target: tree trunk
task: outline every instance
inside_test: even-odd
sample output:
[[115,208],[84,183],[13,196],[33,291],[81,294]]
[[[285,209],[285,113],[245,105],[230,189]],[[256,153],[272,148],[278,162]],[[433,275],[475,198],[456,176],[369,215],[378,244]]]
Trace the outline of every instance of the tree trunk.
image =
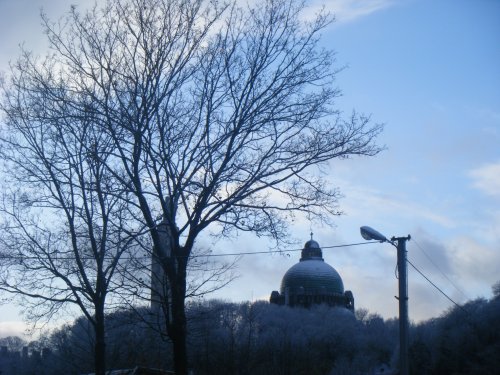
[[[173,345],[174,366],[175,374],[178,375],[187,375],[188,373],[187,355],[186,340],[186,327],[185,320],[186,322],[184,311],[178,313],[179,317],[174,318],[171,337]],[[183,306],[181,310],[184,310]]]
[[95,344],[94,349],[95,359],[94,370],[96,375],[105,375],[106,369],[106,361],[105,354],[106,350],[105,339],[105,329],[104,314],[104,310],[103,306],[97,305],[95,312]]
[[174,284],[172,288],[172,316],[170,324],[169,335],[172,341],[173,347],[174,370],[176,375],[188,375],[188,369],[187,346],[186,342],[187,332],[187,322],[185,308],[185,297],[186,285],[185,270],[180,266],[179,274],[180,273],[185,275],[177,275],[175,286]]

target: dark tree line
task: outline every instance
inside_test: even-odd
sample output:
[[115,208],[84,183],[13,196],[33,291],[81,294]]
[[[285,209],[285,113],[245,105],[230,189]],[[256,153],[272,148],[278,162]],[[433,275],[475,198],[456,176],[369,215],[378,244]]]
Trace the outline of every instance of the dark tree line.
[[[187,343],[191,369],[195,375],[224,374],[289,374],[328,375],[371,374],[383,364],[397,372],[398,356],[398,323],[396,319],[384,320],[379,316],[362,309],[353,314],[345,310],[322,305],[307,309],[273,305],[266,302],[246,303],[233,303],[211,300],[187,305],[189,333]],[[441,316],[410,326],[410,373],[416,375],[494,375],[500,372],[500,294],[497,287],[493,298],[472,300],[462,306],[452,308]],[[148,322],[138,318],[137,311],[124,310],[107,315],[108,363],[114,368],[131,368],[137,365],[156,368],[172,369],[173,359],[165,354],[170,346]],[[30,353],[51,353],[47,356],[37,354],[22,366],[17,364],[17,374],[78,374],[92,371],[92,346],[93,334],[88,321],[82,318],[43,337],[40,341],[30,343]],[[8,346],[14,351],[19,351],[23,343],[16,339],[0,339],[0,346]],[[1,368],[6,374],[15,363],[2,357]],[[37,366],[35,371],[29,364]],[[143,316],[149,316],[144,309]]]

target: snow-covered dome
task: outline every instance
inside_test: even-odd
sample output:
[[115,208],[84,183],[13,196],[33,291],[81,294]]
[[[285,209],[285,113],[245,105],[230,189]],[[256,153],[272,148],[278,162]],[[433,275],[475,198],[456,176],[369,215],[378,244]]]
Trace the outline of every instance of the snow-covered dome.
[[338,272],[331,266],[325,262],[322,256],[322,251],[318,243],[312,239],[307,241],[302,249],[300,261],[289,269],[285,274],[282,279],[280,291],[272,291],[270,299],[270,303],[282,304],[293,306],[297,305],[306,307],[315,304],[324,303],[334,306],[342,306],[354,312],[354,298],[351,291],[344,291],[344,287],[343,282]]
[[299,293],[326,294],[344,294],[344,289],[343,282],[340,276],[336,270],[322,259],[301,259],[301,261],[290,268],[285,274],[282,280],[280,291],[284,295],[288,287],[288,293],[294,294]]
[[323,261],[322,250],[317,242],[312,239],[305,243],[304,247],[301,254],[300,262],[291,267],[285,274],[282,280],[280,291],[282,295],[286,293],[293,294],[318,294],[327,295],[344,293],[344,288],[342,280],[337,271],[331,266]]

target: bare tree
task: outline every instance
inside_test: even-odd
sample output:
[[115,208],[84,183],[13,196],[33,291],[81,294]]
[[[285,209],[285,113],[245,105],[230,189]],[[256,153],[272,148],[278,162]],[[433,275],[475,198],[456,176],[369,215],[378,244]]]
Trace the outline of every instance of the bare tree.
[[[76,115],[71,107],[71,95],[52,73],[53,65],[40,64],[26,53],[15,67],[10,88],[5,92],[1,106],[5,115],[5,124],[2,128],[0,138],[5,180],[2,189],[0,243],[3,253],[0,269],[0,289],[22,298],[28,308],[27,313],[30,319],[46,321],[66,311],[69,306],[76,305],[90,323],[95,335],[95,369],[97,374],[105,374],[105,311],[109,298],[121,284],[116,270],[121,267],[122,257],[133,244],[128,210],[123,199],[125,193],[105,165],[113,143],[93,128],[85,115]],[[58,100],[47,101],[47,93],[58,90],[61,95]]]
[[[149,231],[154,253],[165,275],[165,292],[162,296],[168,335],[172,339],[176,374],[187,374],[185,298],[187,293],[188,268],[197,237],[208,230],[215,236],[228,236],[235,230],[254,232],[257,236],[269,236],[279,242],[286,238],[288,222],[297,214],[328,222],[338,212],[338,191],[328,183],[319,169],[333,159],[361,155],[375,155],[381,150],[373,142],[382,129],[362,116],[354,115],[344,120],[333,104],[340,91],[333,85],[336,74],[334,53],[319,47],[320,33],[333,21],[329,15],[320,13],[312,20],[305,19],[304,4],[291,0],[267,0],[242,8],[235,4],[222,5],[209,0],[118,0],[81,15],[73,8],[65,22],[56,24],[45,22],[52,53],[41,67],[28,63],[16,66],[19,75],[46,84],[42,103],[60,103],[77,118],[83,115],[98,134],[105,134],[110,149],[99,162],[112,177],[129,211]],[[12,86],[10,96],[29,101],[32,92],[21,85]],[[62,114],[48,105],[40,116],[51,121]],[[159,222],[165,222],[165,234],[161,233]]]

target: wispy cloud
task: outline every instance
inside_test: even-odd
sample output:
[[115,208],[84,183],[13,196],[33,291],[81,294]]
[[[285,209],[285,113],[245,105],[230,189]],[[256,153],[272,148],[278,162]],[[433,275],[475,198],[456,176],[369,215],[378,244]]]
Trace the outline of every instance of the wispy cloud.
[[473,186],[488,195],[500,198],[500,161],[498,162],[486,164],[470,171],[469,175],[473,180]]
[[349,22],[371,14],[375,12],[388,7],[394,4],[394,0],[316,0],[318,1],[313,1],[310,7],[310,12],[315,12],[323,7],[328,11],[335,15],[336,21],[341,23],[345,22]]
[[376,212],[378,217],[387,214],[393,217],[399,216],[405,218],[419,219],[432,222],[447,228],[453,228],[456,224],[453,219],[419,203],[411,200],[408,196],[389,196],[387,193],[361,186],[351,185],[348,182],[345,191],[348,191],[348,198],[343,201],[343,208],[352,215],[365,216],[367,212]]

